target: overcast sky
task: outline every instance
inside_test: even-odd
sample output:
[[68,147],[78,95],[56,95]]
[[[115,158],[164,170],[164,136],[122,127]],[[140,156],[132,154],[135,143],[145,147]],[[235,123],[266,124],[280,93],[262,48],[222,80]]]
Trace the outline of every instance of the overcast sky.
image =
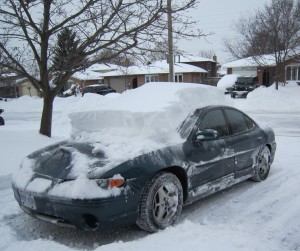
[[197,27],[205,33],[213,32],[215,34],[209,36],[204,39],[196,39],[192,41],[181,41],[178,45],[180,49],[187,51],[196,56],[201,50],[212,50],[217,54],[219,63],[224,63],[232,60],[231,55],[226,53],[223,41],[226,38],[232,37],[234,33],[231,26],[242,16],[249,15],[249,13],[253,13],[257,9],[262,7],[266,3],[270,3],[272,0],[199,0],[198,8],[191,11],[191,15],[195,17],[199,22]]

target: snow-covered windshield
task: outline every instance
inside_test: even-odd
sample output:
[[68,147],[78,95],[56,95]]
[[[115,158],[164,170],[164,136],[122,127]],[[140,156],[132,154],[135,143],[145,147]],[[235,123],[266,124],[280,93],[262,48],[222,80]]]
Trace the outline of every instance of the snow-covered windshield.
[[178,131],[183,139],[189,138],[188,137],[192,131],[196,124],[200,114],[202,110],[201,110],[196,114],[191,114],[184,120],[180,126],[179,125]]

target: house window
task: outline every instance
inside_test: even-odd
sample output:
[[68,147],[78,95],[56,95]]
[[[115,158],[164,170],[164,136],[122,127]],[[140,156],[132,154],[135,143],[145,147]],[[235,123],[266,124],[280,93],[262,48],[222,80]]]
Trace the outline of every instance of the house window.
[[293,67],[291,69],[291,80],[296,80],[296,74],[297,68]]
[[175,74],[175,82],[183,82],[183,74]]
[[152,82],[159,82],[159,78],[158,75],[145,75],[145,83]]
[[210,71],[211,71],[211,63],[208,63],[207,66],[207,70]]
[[286,80],[289,81],[296,81],[300,80],[300,66],[288,66],[286,69]]

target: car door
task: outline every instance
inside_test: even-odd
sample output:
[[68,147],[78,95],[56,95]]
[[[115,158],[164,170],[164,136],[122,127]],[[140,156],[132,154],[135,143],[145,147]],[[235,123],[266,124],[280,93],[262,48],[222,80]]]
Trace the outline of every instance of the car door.
[[[205,113],[203,117],[199,123],[198,128],[194,131],[202,131],[205,129],[212,129],[218,132],[219,137],[213,140],[203,140],[196,144],[194,143],[188,156],[189,161],[194,162],[193,173],[191,179],[191,184],[192,188],[200,186],[208,182],[215,180],[233,172],[233,158],[228,155],[227,140],[229,133],[228,125],[221,109],[217,108],[209,111]],[[193,137],[195,138],[195,134]]]
[[235,178],[249,174],[253,171],[253,164],[255,160],[255,153],[261,145],[262,137],[260,128],[256,125],[254,121],[250,119],[247,115],[235,109],[231,108],[224,108],[225,114],[227,119],[229,123],[229,131],[230,135],[228,143],[230,150],[234,153],[234,157],[235,163],[234,168]]

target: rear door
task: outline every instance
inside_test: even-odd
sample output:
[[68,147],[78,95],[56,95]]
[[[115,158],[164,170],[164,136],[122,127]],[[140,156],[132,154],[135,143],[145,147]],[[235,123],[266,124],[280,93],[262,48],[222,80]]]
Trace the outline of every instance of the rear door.
[[249,174],[253,171],[253,165],[255,161],[256,156],[256,152],[262,144],[262,136],[260,128],[256,125],[254,121],[250,119],[247,115],[235,109],[231,108],[224,108],[225,114],[227,119],[229,123],[229,132],[230,136],[228,140],[229,149],[234,155],[235,164],[234,167],[235,178]]

